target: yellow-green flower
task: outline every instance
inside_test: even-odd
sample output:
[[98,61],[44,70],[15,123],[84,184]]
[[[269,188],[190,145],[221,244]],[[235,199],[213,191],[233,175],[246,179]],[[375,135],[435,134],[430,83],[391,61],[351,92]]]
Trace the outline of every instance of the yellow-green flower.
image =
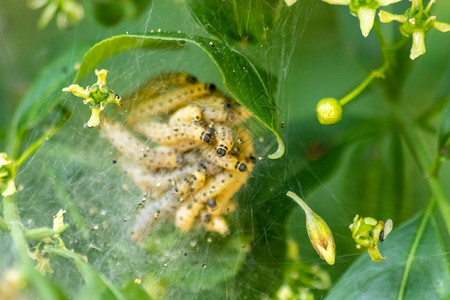
[[335,244],[332,233],[326,222],[311,209],[309,207],[299,196],[292,192],[288,192],[287,196],[293,199],[304,210],[306,217],[306,223],[308,235],[312,245],[321,258],[325,260],[328,264],[333,265],[335,262]]
[[79,3],[73,0],[28,0],[28,6],[33,9],[37,9],[44,8],[44,9],[38,22],[38,28],[45,28],[52,19],[56,16],[56,24],[59,29],[64,29],[79,22],[80,20],[84,18],[84,11],[83,6]]
[[358,17],[360,21],[360,28],[363,36],[367,37],[372,29],[375,17],[376,9],[381,6],[387,6],[394,3],[401,1],[402,0],[322,0],[325,2],[336,5],[349,5],[350,11],[353,15]]
[[394,21],[400,22],[400,32],[405,36],[412,37],[412,45],[410,54],[410,58],[413,60],[422,55],[426,52],[425,43],[424,41],[426,32],[432,28],[434,28],[442,32],[446,32],[450,31],[450,24],[436,21],[436,17],[431,15],[430,10],[435,1],[431,0],[425,9],[414,7],[407,10],[404,15],[397,15],[389,13],[385,11],[380,11],[379,14],[380,22],[387,23]]
[[97,77],[97,82],[91,86],[86,87],[85,89],[76,84],[73,84],[68,87],[62,89],[63,92],[70,92],[75,96],[83,98],[83,104],[89,104],[91,108],[91,116],[89,120],[86,125],[89,127],[95,127],[99,125],[100,121],[100,114],[109,103],[114,103],[119,106],[121,105],[121,97],[108,87],[106,81],[107,69],[99,70],[94,70]]
[[382,256],[377,247],[378,241],[382,241],[385,239],[392,229],[392,221],[387,219],[386,224],[382,221],[378,221],[374,218],[368,217],[363,218],[356,215],[352,223],[349,227],[352,233],[352,237],[355,241],[357,243],[356,247],[359,248],[362,246],[368,248],[368,252],[372,260],[377,262],[381,261],[386,258]]

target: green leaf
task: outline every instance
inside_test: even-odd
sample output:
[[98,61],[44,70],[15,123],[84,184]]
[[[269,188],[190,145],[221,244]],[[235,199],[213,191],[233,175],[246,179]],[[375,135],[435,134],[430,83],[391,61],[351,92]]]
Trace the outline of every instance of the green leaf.
[[446,157],[448,159],[450,159],[450,106],[450,102],[447,106],[447,107],[443,113],[439,129],[438,143],[438,147],[439,155]]
[[[413,243],[414,236],[418,230],[421,219],[417,217],[392,232],[379,248],[382,255],[388,258],[379,264],[372,261],[367,253],[363,254],[347,271],[330,292],[327,299],[394,299],[398,296],[406,263]],[[406,283],[404,299],[447,299],[450,295],[450,282],[449,263],[437,228],[434,222],[429,221],[417,248]]]
[[245,43],[259,43],[265,40],[267,32],[278,18],[280,10],[284,2],[279,0],[258,1],[214,0],[189,0],[187,2],[193,15],[196,19],[203,27],[209,33],[226,41]]
[[227,46],[225,43],[207,38],[180,33],[162,32],[156,33],[119,35],[103,40],[92,47],[85,56],[75,79],[76,82],[104,60],[114,55],[126,50],[144,48],[168,48],[178,47],[187,43],[195,45],[208,54],[211,59],[215,62],[221,73],[226,88],[233,98],[242,105],[246,107],[253,115],[276,135],[278,146],[278,150],[268,157],[274,159],[281,157],[284,152],[284,144],[279,134],[277,112],[274,100],[269,88],[269,84],[265,77],[261,76],[254,64],[245,56],[239,52]]
[[76,73],[75,64],[80,62],[88,47],[84,46],[80,46],[69,50],[58,57],[44,68],[39,74],[27,91],[24,97],[15,111],[12,119],[12,123],[9,134],[8,151],[10,154],[17,153],[20,143],[20,137],[25,131],[34,127],[46,117],[46,115],[60,103],[65,96],[60,90],[73,78]]

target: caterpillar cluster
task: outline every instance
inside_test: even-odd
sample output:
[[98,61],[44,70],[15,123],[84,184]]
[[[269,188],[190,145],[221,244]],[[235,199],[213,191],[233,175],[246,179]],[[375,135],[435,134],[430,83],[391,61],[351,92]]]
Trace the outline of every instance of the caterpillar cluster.
[[146,86],[129,97],[125,125],[106,117],[102,121],[99,130],[122,155],[119,165],[146,195],[145,203],[141,203],[132,234],[133,241],[139,241],[158,221],[173,218],[176,226],[183,232],[189,232],[196,224],[200,224],[209,231],[217,232],[224,236],[229,233],[229,228],[224,216],[237,208],[231,197],[246,183],[256,161],[254,154],[253,141],[249,133],[240,123],[252,115],[235,101],[224,96],[212,84],[198,83],[195,78],[183,73],[168,73],[155,78]]

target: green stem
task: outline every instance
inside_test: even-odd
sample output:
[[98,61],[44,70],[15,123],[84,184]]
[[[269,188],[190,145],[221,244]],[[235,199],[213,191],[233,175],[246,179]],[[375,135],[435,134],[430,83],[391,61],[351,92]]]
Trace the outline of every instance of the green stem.
[[294,200],[305,212],[305,213],[309,213],[312,212],[312,211],[308,205],[296,194],[290,191],[288,193],[287,191],[287,196]]
[[388,47],[388,50],[391,51],[395,51],[399,49],[405,45],[410,39],[408,37],[402,36],[399,40],[392,45]]
[[56,233],[52,228],[46,227],[42,227],[38,228],[35,228],[27,230],[24,232],[26,239],[31,239],[41,241],[53,237]]
[[23,230],[23,226],[20,222],[16,200],[15,194],[14,196],[3,197],[3,209],[5,221],[9,226],[11,236],[15,245],[16,250],[19,255],[20,261],[23,264],[27,265],[31,265],[31,260],[28,256],[27,248],[28,250],[27,242],[25,238]]
[[36,292],[40,299],[57,300],[64,298],[60,291],[43,276],[39,272],[35,270],[34,265],[35,264],[28,255],[28,245],[23,230],[23,226],[20,222],[16,198],[16,194],[12,196],[3,197],[3,210],[6,224],[9,224],[10,232],[16,252],[18,255],[18,263],[21,273],[29,284]]
[[[62,126],[69,120],[71,116],[71,112],[65,108],[61,106],[61,116],[57,123],[50,129],[41,137],[36,141],[28,148],[24,152],[17,160],[15,164],[15,168],[17,168],[37,149],[47,140],[57,133]],[[24,133],[17,133],[17,135],[12,141],[14,144],[11,151],[13,151],[13,157],[16,157],[16,154],[20,146],[21,137]]]
[[371,72],[356,88],[344,97],[341,99],[339,101],[341,105],[344,105],[357,96],[371,83],[374,78],[381,78],[383,77],[387,67],[385,66]]
[[41,137],[30,146],[25,151],[18,159],[15,164],[15,167],[18,168],[34,151],[38,149],[41,145],[55,134],[56,134],[60,127],[54,127],[49,130]]
[[64,258],[71,259],[76,265],[80,273],[84,279],[86,283],[89,283],[95,281],[99,280],[104,283],[107,288],[112,292],[116,299],[125,299],[124,295],[105,277],[103,275],[99,274],[86,262],[82,256],[72,251],[70,251],[64,248],[56,248],[48,246],[45,246],[44,249],[47,253],[57,255]]
[[384,61],[386,65],[390,65],[391,63],[391,53],[388,45],[382,33],[378,20],[375,20],[374,25],[373,27],[380,44],[381,49],[383,54]]
[[23,136],[23,132],[19,132],[17,128],[17,125],[13,122],[14,125],[11,128],[8,134],[8,137],[6,151],[11,159],[16,159],[20,150],[20,141],[22,140]]
[[399,110],[396,106],[392,106],[394,111],[396,111],[396,115],[399,123],[399,127],[402,131],[406,142],[412,154],[424,175],[431,190],[432,196],[436,201],[447,228],[448,232],[450,232],[450,205],[438,177],[438,171],[440,167],[441,160],[433,160],[426,143],[419,131],[418,127],[411,119],[404,115],[404,111]]
[[397,300],[403,300],[407,282],[413,261],[414,261],[415,254],[426,227],[436,204],[436,199],[437,198],[433,197],[427,206],[418,228],[415,235],[405,266],[399,291],[397,295]]
[[433,163],[428,172],[433,177],[438,178],[440,170],[442,165],[442,161],[440,156],[438,155],[437,155]]
[[432,194],[436,199],[439,209],[446,225],[448,231],[450,234],[450,208],[449,201],[447,198],[440,182],[437,178],[430,174],[427,178],[428,183],[431,189]]

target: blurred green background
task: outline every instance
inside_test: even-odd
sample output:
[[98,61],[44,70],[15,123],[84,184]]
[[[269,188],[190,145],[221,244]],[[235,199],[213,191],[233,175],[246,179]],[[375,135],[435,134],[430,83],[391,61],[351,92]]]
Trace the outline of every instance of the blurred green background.
[[[281,283],[287,266],[285,242],[289,237],[297,242],[301,259],[308,264],[317,264],[331,275],[332,282],[336,282],[363,250],[356,250],[348,228],[355,214],[383,219],[392,218],[396,227],[419,213],[429,200],[429,192],[425,180],[390,118],[392,113],[386,96],[389,92],[377,80],[360,96],[344,108],[343,122],[329,128],[319,124],[315,115],[315,106],[320,99],[327,97],[341,98],[382,63],[382,57],[374,31],[365,39],[360,33],[358,19],[351,16],[347,7],[332,6],[316,0],[303,0],[288,8],[284,7],[273,27],[268,30],[267,39],[257,45],[233,45],[251,56],[260,69],[277,77],[277,84],[273,88],[281,122],[286,123],[281,132],[287,147],[285,156],[277,161],[263,160],[246,188],[240,194],[240,212],[236,222],[240,227],[229,241],[217,241],[231,253],[199,247],[198,258],[215,262],[223,255],[222,270],[232,268],[223,265],[244,265],[235,278],[227,283],[235,288],[230,297],[262,298],[266,295],[273,295]],[[179,289],[169,289],[169,299],[181,295],[223,297],[222,292],[231,290],[222,280],[232,276],[222,274],[194,282],[176,282],[174,273],[188,270],[192,265],[171,269],[165,279],[153,278],[162,272],[162,260],[150,258],[126,241],[115,244],[118,238],[126,240],[128,231],[122,220],[130,217],[139,199],[136,190],[125,191],[119,195],[107,192],[125,180],[123,175],[108,164],[112,156],[106,143],[96,139],[97,134],[82,132],[82,125],[88,117],[88,109],[67,96],[63,103],[74,110],[74,117],[52,141],[44,146],[21,171],[19,185],[41,187],[20,193],[22,218],[30,226],[48,226],[65,196],[50,186],[63,186],[86,223],[84,229],[91,233],[84,241],[79,230],[72,227],[67,231],[68,246],[89,257],[96,268],[117,282],[147,276],[161,286],[175,284]],[[114,10],[114,1],[83,1],[86,16],[75,26],[63,30],[57,29],[54,20],[45,29],[37,29],[37,23],[42,10],[31,10],[25,1],[2,1],[0,7],[0,149],[6,148],[6,138],[13,111],[39,72],[57,56],[80,45],[91,45],[113,35],[128,33],[144,33],[151,30],[176,31],[209,36],[193,18],[185,1],[122,1],[118,10]],[[397,76],[396,90],[404,108],[414,116],[418,116],[438,102],[448,103],[450,95],[450,35],[431,30],[426,36],[427,53],[412,63],[409,59],[410,40],[399,52],[401,69]],[[177,70],[189,72],[202,80],[215,83],[223,89],[219,72],[206,55],[199,50],[189,48],[179,51],[131,51],[109,60],[100,66],[108,68],[110,85],[124,96],[156,73]],[[289,190],[303,194],[309,205],[326,220],[333,231],[337,249],[336,265],[331,267],[322,262],[309,243],[305,228],[304,213],[284,195]],[[188,237],[175,234],[164,242],[176,264],[182,259],[178,256],[193,241]],[[439,111],[426,122],[429,129],[424,131],[431,150],[435,151],[435,133],[440,116]],[[59,283],[66,287],[75,270],[54,259]],[[438,1],[433,9],[439,20],[450,22],[450,1]],[[276,149],[273,137],[268,133],[258,148],[262,157]],[[398,37],[397,24],[382,24],[382,29],[390,42]],[[448,163],[443,166],[441,178],[448,196],[450,192],[450,167]],[[443,235],[447,254],[450,246],[441,218],[436,214],[436,221]],[[386,9],[392,12],[403,13],[410,2],[404,1]],[[91,229],[105,220],[109,228],[99,232]],[[214,293],[201,285],[216,284],[220,286]],[[247,256],[239,246],[248,244],[252,250]],[[75,292],[82,279],[77,278],[69,290]],[[100,163],[90,153],[102,153],[104,161]],[[0,271],[11,265],[3,258]],[[43,128],[36,128],[30,136],[37,136]],[[94,81],[92,73],[82,84]],[[204,250],[220,252],[217,258]],[[326,293],[314,290],[320,299]],[[137,253],[143,257],[128,260]],[[106,216],[98,213],[102,210],[107,211]],[[73,220],[69,210],[69,224]],[[39,218],[44,213],[49,219]]]

